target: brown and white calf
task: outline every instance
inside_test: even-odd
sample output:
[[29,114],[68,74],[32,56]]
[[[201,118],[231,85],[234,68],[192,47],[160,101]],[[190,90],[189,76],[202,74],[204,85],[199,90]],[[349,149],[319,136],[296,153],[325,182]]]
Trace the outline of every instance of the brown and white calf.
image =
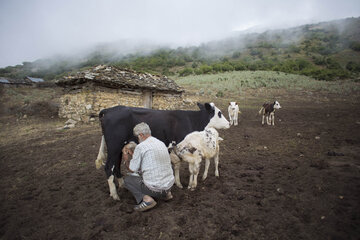
[[229,119],[230,125],[236,125],[234,126],[238,125],[238,114],[242,112],[239,111],[239,107],[237,103],[235,102],[230,102],[228,108]]
[[189,182],[188,189],[195,190],[197,183],[197,178],[199,173],[201,160],[205,158],[205,168],[202,180],[204,180],[207,178],[208,170],[210,163],[210,159],[214,159],[215,167],[215,176],[219,177],[218,165],[219,161],[219,141],[223,140],[219,135],[215,128],[207,128],[203,131],[196,131],[189,134],[178,144],[174,146],[170,154],[171,160],[174,165],[175,179],[175,183],[179,188],[183,188],[180,179],[179,172],[181,161],[182,160],[189,163],[189,167],[190,177]]
[[122,159],[123,161],[127,161],[131,160],[133,153],[137,145],[134,141],[131,141],[123,147],[122,152],[123,156],[122,154]]
[[262,113],[262,125],[264,125],[264,120],[266,116],[266,121],[268,125],[275,125],[274,122],[274,115],[275,109],[280,109],[281,107],[278,101],[273,102],[275,103],[264,103],[259,112],[260,116]]

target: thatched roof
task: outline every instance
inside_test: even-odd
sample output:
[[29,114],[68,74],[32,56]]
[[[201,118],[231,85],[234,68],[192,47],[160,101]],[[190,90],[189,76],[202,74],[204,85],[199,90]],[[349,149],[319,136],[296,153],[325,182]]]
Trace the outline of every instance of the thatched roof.
[[185,91],[180,87],[172,80],[164,76],[152,75],[148,73],[138,73],[135,71],[122,69],[115,67],[113,67],[102,65],[97,66],[97,67],[68,76],[56,82],[57,85],[64,87],[72,87],[78,85],[82,85],[86,83],[92,83],[96,85],[111,88],[139,89],[145,89],[161,91],[172,92],[180,93]]

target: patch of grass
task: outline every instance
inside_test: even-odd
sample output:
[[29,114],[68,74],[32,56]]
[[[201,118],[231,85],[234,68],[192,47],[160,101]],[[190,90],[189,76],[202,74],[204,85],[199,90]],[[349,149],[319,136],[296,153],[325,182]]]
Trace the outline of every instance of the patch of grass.
[[57,115],[57,111],[56,106],[61,93],[59,88],[41,88],[19,87],[9,87],[7,88],[3,88],[0,97],[1,104],[0,113],[6,113],[13,114],[21,116],[21,115],[26,114],[35,115],[39,113],[51,116],[53,115]]
[[186,88],[205,89],[209,92],[216,93],[220,92],[227,93],[241,93],[243,90],[250,89],[269,88],[276,89],[312,91],[327,91],[333,93],[347,94],[356,91],[360,91],[360,85],[355,83],[352,81],[337,81],[329,82],[316,80],[310,77],[299,75],[270,71],[236,71],[224,73],[192,76],[180,77],[176,79],[176,83]]

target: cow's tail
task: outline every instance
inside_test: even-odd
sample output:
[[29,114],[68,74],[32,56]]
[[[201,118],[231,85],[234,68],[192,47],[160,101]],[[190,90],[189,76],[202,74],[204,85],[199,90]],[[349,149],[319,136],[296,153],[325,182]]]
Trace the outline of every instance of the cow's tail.
[[96,160],[95,161],[96,168],[99,169],[103,164],[104,166],[105,158],[106,158],[105,155],[105,139],[103,134],[102,137],[102,138],[100,146],[98,155]]
[[103,136],[104,134],[104,130],[103,119],[107,110],[108,109],[104,109],[100,111],[99,115],[99,119],[102,131]]
[[264,109],[264,107],[261,107],[260,111],[259,109],[259,115],[261,115]]
[[102,165],[106,165],[104,164],[106,156],[105,155],[105,140],[104,133],[103,118],[105,114],[106,110],[107,109],[104,109],[100,111],[99,115],[99,119],[102,131],[102,137],[100,146],[98,155],[96,160],[95,161],[96,168],[99,169]]

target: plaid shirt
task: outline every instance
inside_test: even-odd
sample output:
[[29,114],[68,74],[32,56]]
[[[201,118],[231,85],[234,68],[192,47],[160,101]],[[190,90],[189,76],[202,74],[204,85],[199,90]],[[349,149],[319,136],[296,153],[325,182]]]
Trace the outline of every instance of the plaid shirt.
[[156,192],[165,191],[171,188],[174,183],[174,177],[169,154],[167,149],[164,143],[154,137],[150,136],[144,141],[137,145],[134,152],[133,157],[130,163],[129,167],[132,171],[137,172],[141,175],[144,183],[149,189]]

